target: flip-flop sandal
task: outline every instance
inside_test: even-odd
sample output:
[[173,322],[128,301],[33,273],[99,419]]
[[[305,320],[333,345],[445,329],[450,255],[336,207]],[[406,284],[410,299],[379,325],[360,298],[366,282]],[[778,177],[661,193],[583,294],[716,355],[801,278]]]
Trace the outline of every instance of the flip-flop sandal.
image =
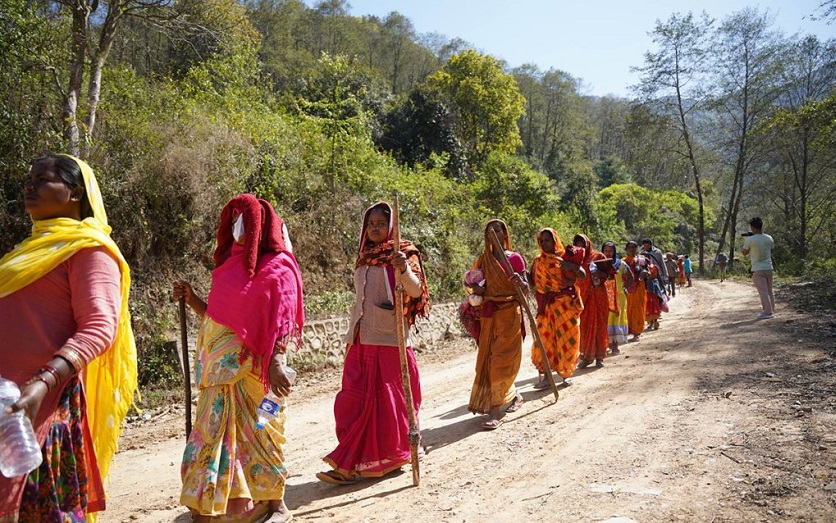
[[498,429],[505,421],[501,419],[496,419],[498,420],[493,420],[485,422],[480,425],[483,430],[490,430],[490,431]]
[[357,482],[357,478],[344,476],[335,471],[328,471],[324,472],[320,472],[316,474],[317,479],[326,483],[334,485],[347,485],[352,484]]
[[505,410],[506,413],[512,413],[518,411],[522,406],[525,400],[520,396],[516,396],[509,406]]

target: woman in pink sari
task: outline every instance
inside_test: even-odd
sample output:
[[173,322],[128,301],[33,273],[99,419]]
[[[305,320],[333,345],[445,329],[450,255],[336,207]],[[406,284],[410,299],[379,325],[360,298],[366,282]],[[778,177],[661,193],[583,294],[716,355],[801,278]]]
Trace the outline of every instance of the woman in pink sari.
[[386,202],[379,202],[366,210],[363,219],[354,278],[356,298],[345,340],[347,344],[341,391],[337,394],[334,407],[338,446],[323,459],[334,469],[318,473],[317,478],[329,484],[350,484],[362,477],[381,477],[410,462],[409,421],[407,408],[414,408],[416,417],[422,400],[417,364],[408,336],[406,341],[413,405],[407,407],[402,380],[396,328],[397,315],[394,306],[395,271],[400,271],[404,292],[404,311],[402,316],[407,334],[417,316],[425,316],[429,306],[429,295],[419,250],[410,242],[402,240],[397,250],[393,244],[392,208]]

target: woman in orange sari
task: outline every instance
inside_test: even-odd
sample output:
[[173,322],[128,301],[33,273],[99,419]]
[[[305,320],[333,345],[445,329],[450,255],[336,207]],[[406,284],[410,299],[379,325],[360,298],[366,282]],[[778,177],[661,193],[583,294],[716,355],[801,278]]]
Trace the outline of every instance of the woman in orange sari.
[[[525,261],[518,253],[511,251],[511,243],[506,224],[500,220],[492,220],[486,225],[484,251],[471,268],[483,270],[486,283],[484,287],[476,286],[472,291],[483,296],[481,327],[478,343],[478,352],[476,364],[476,374],[470,397],[469,409],[472,413],[488,414],[488,418],[481,426],[487,430],[494,430],[502,424],[502,406],[511,403],[504,412],[513,412],[519,409],[523,401],[514,384],[521,363],[523,328],[521,307],[516,298],[515,285],[525,286]],[[488,237],[492,232],[496,234],[505,252],[495,252]],[[500,263],[502,256],[507,256],[514,273],[507,274]]]
[[634,280],[627,288],[628,333],[633,336],[629,341],[638,341],[644,329],[646,313],[646,290],[645,281],[648,275],[647,268],[647,260],[642,256],[637,253],[637,243],[633,241],[629,241],[626,245],[626,256],[622,259],[630,269],[634,276]]
[[[556,231],[546,228],[538,233],[538,243],[542,252],[532,262],[531,274],[538,306],[537,315],[537,327],[546,350],[551,368],[556,370],[563,380],[568,385],[567,379],[573,375],[578,360],[581,331],[580,317],[583,306],[577,286],[577,280],[586,278],[586,273],[579,263],[583,261],[584,250],[571,246],[564,250]],[[535,386],[536,390],[549,387],[540,351],[532,347],[532,362],[543,377]]]
[[594,250],[588,236],[579,233],[573,240],[574,245],[585,249],[584,261],[582,267],[589,271],[590,278],[579,279],[580,296],[584,307],[580,317],[581,326],[580,357],[578,368],[585,368],[595,360],[596,368],[601,368],[609,346],[608,323],[608,317],[611,309],[617,309],[615,298],[615,283],[614,279],[608,279],[608,275],[598,270],[594,262],[606,259],[602,253]]

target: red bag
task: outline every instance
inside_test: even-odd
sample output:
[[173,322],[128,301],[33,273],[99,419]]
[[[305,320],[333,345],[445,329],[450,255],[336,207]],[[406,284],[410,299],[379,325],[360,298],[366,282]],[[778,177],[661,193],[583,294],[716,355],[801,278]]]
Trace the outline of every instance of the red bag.
[[473,307],[466,299],[460,306],[458,310],[459,321],[466,332],[478,343],[481,327],[481,307],[479,308]]

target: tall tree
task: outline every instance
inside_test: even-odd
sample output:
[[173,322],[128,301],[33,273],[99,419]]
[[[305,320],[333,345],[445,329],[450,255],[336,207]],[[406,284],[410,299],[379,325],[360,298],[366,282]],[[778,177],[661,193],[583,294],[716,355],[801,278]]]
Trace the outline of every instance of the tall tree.
[[747,175],[753,162],[762,154],[766,140],[756,133],[757,124],[769,114],[778,94],[778,55],[780,35],[771,29],[772,17],[768,11],[762,13],[749,7],[727,17],[715,33],[712,57],[715,98],[714,105],[719,112],[722,131],[720,145],[734,161],[732,184],[718,250],[723,252],[727,235],[730,253],[728,265],[733,266],[737,223]]
[[430,88],[436,90],[453,111],[458,139],[465,148],[469,163],[473,166],[480,166],[492,151],[513,153],[521,143],[517,122],[525,110],[524,100],[513,77],[504,73],[498,59],[470,50],[453,56],[441,70],[428,77],[427,82]]
[[836,39],[821,43],[814,35],[786,44],[780,57],[781,69],[781,88],[780,107],[762,126],[769,144],[766,162],[773,169],[765,178],[768,197],[783,208],[783,224],[790,236],[790,245],[803,260],[809,257],[811,240],[826,226],[834,210],[836,155],[833,132],[833,109],[836,98]]
[[682,140],[682,146],[678,153],[687,159],[695,184],[699,209],[699,272],[703,274],[705,265],[705,206],[700,169],[696,153],[697,148],[693,137],[694,114],[703,107],[704,97],[698,85],[705,71],[708,30],[713,22],[704,14],[697,18],[690,12],[685,15],[674,13],[665,23],[658,20],[650,35],[657,48],[656,52],[645,52],[644,66],[636,69],[642,74],[637,90],[643,102],[652,108],[656,108],[676,121],[677,128]]
[[[107,1],[91,0],[59,0],[58,4],[62,5],[72,20],[69,48],[70,50],[69,73],[65,87],[57,80],[57,85],[62,97],[63,134],[68,151],[75,155],[82,155],[81,147],[84,143],[84,154],[87,154],[96,122],[97,111],[101,93],[102,72],[120,25],[126,16],[157,16],[164,18],[171,16],[175,12],[170,9],[171,0],[111,0]],[[78,120],[79,105],[82,95],[85,68],[89,59],[89,72],[85,111],[81,127]],[[101,20],[101,24],[96,27],[90,20],[95,15],[95,20]],[[94,38],[94,30],[98,31],[98,40],[91,42]],[[59,68],[54,65],[50,65],[55,71]],[[100,7],[105,13],[99,12]]]

